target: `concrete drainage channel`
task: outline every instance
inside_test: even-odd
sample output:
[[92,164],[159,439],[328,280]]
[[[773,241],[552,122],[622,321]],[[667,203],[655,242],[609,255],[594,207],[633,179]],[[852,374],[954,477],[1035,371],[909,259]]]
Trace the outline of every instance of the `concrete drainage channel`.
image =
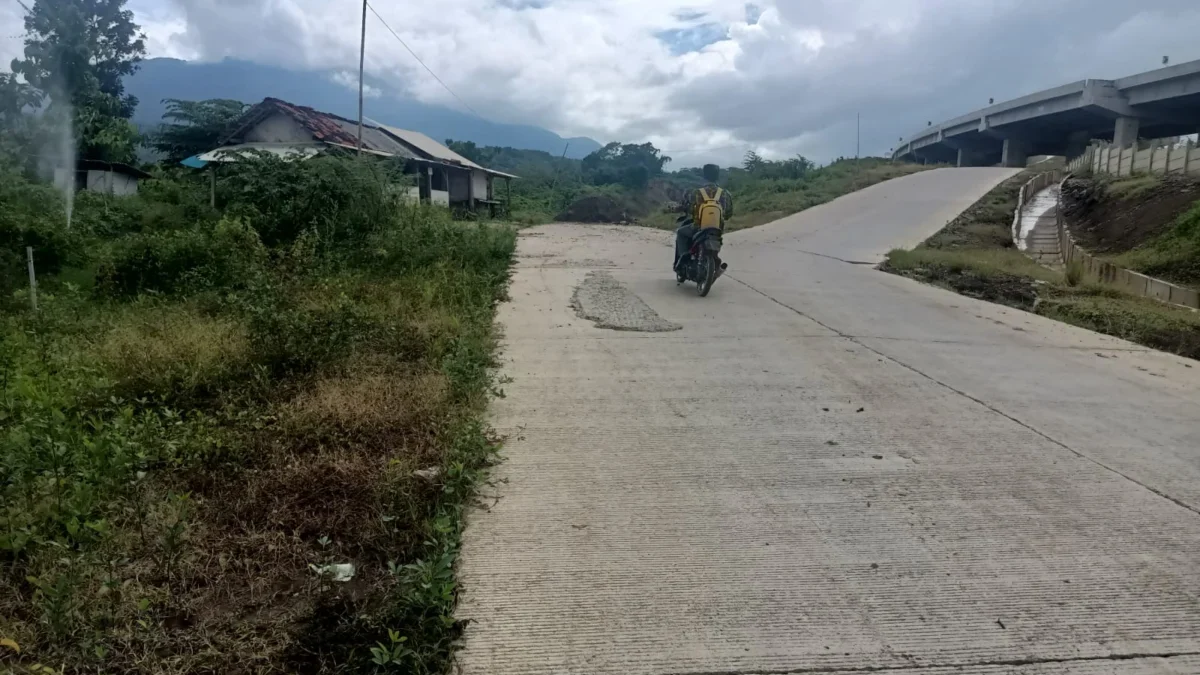
[[680,330],[682,326],[662,318],[639,297],[605,271],[593,271],[588,273],[583,282],[576,288],[572,298],[571,305],[579,317],[592,321],[599,328],[615,330],[643,332],[667,332]]

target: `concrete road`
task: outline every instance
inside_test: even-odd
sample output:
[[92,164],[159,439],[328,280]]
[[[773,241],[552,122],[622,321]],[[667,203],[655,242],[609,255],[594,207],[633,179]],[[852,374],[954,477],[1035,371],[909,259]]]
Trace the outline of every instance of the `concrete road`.
[[464,539],[460,617],[470,620],[457,667],[467,675],[546,674],[642,675],[775,673],[1024,674],[1200,673],[1200,364],[875,271],[866,265],[892,246],[918,242],[1009,174],[996,169],[932,171],[889,182],[784,220],[726,237],[730,272],[704,300],[670,278],[670,234],[635,228],[556,225],[523,232],[510,302],[503,307],[507,397],[494,405],[495,423],[509,438],[486,508],[473,513]]

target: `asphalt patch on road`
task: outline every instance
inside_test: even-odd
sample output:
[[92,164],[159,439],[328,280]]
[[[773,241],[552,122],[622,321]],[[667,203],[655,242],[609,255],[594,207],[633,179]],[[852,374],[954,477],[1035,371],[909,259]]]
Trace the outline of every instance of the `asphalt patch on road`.
[[666,320],[659,316],[649,305],[606,272],[592,270],[575,290],[571,304],[577,315],[593,322],[599,328],[615,330],[643,332],[667,332],[680,330],[682,326]]

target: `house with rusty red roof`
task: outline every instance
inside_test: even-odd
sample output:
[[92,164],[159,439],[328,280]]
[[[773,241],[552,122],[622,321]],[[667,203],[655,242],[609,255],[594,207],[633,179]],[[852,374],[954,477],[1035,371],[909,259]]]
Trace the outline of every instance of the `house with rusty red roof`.
[[[264,152],[299,161],[325,153],[357,153],[359,149],[359,122],[274,98],[267,98],[246,112],[219,146],[186,162],[190,166],[205,166],[210,163],[235,162],[251,154]],[[406,173],[415,175],[417,186],[411,189],[412,196],[426,202],[473,210],[483,206],[493,208],[501,204],[494,182],[498,177],[507,183],[516,176],[480,166],[421,133],[381,124],[373,120],[364,121],[361,131],[361,152],[369,156],[401,161]]]

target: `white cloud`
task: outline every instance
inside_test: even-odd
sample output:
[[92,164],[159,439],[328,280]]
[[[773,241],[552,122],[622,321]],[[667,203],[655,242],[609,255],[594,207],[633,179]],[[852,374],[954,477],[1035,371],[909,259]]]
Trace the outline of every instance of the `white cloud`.
[[[854,152],[855,113],[862,113],[863,152],[881,153],[929,120],[940,121],[987,103],[1084,77],[1115,77],[1155,67],[1165,53],[1176,63],[1200,57],[1200,10],[1193,0],[867,0],[723,0],[444,0],[438,3],[392,3],[376,0],[375,5],[390,25],[471,108],[494,120],[542,125],[564,135],[588,135],[600,140],[651,141],[677,158],[675,167],[710,160],[734,162],[749,148],[771,157],[802,153],[822,161]],[[360,7],[357,0],[130,0],[146,30],[152,55],[213,60],[231,57],[291,68],[327,71],[338,81],[357,72]],[[388,83],[424,101],[462,108],[372,15],[367,38],[367,71],[376,82]],[[0,3],[0,25],[11,35],[13,3]],[[0,55],[14,51],[7,38]]]
[[[329,77],[333,82],[353,91],[357,93],[359,86],[358,72],[345,71],[336,71]],[[363,95],[367,98],[378,98],[383,94],[380,89],[369,84],[363,83]]]
[[9,72],[9,65],[13,59],[23,55],[23,19],[24,12],[19,4],[12,2],[0,3],[0,70]]

